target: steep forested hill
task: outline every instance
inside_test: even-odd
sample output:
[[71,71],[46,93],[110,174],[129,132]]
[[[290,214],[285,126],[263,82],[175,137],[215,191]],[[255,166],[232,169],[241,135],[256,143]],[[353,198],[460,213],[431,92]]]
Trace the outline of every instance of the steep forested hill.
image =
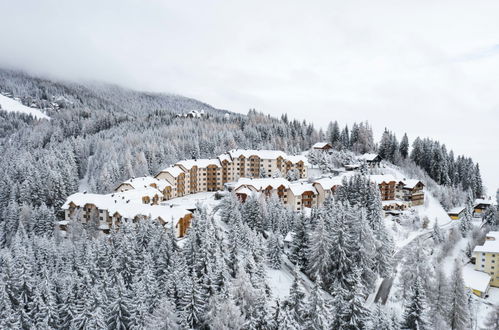
[[[447,208],[460,204],[481,194],[480,168],[469,158],[453,155],[441,142],[416,138],[410,151],[408,136],[399,143],[394,134],[387,130],[378,146],[367,121],[340,129],[338,122],[331,122],[325,133],[308,123],[290,119],[285,115],[278,119],[250,110],[246,116],[217,109],[199,101],[176,95],[144,93],[104,84],[80,84],[44,79],[13,71],[0,70],[0,94],[44,111],[50,118],[39,120],[22,113],[0,111],[0,328],[173,329],[302,329],[345,328],[399,329],[399,313],[386,312],[379,307],[370,311],[365,305],[365,297],[374,291],[376,278],[392,278],[395,252],[391,233],[401,227],[413,229],[429,222],[412,213],[397,223],[383,216],[380,190],[362,173],[357,174],[338,191],[337,198],[308,213],[294,213],[277,200],[250,199],[242,204],[233,194],[223,198],[214,210],[199,206],[187,235],[180,245],[172,231],[153,221],[125,222],[105,238],[79,222],[70,221],[65,240],[55,228],[61,205],[68,195],[78,190],[109,192],[117,183],[130,177],[154,174],[161,168],[185,158],[213,157],[235,147],[280,149],[292,154],[308,150],[316,141],[327,141],[335,147],[330,154],[319,152],[309,154],[310,161],[326,173],[366,152],[379,152],[393,171],[424,181],[428,190]],[[420,245],[405,259],[400,288],[427,294],[436,327],[457,318],[441,311],[446,301],[433,296],[447,281],[444,276],[435,282],[427,264],[430,255],[449,256],[444,253],[434,253],[433,247],[449,252],[462,236],[455,230],[449,233],[448,243],[442,245],[443,233],[426,251]],[[293,282],[285,299],[275,302],[269,286],[269,274],[286,277]],[[405,295],[395,302],[409,306],[404,322],[412,322],[414,313],[419,313],[420,296]],[[179,118],[175,114],[204,109],[204,118]],[[455,306],[467,306],[464,288],[457,279],[452,282],[462,298]],[[294,238],[284,259],[283,240],[290,235]],[[471,228],[462,231],[476,242],[481,236],[479,228],[470,235]],[[302,279],[311,284],[304,290]]]

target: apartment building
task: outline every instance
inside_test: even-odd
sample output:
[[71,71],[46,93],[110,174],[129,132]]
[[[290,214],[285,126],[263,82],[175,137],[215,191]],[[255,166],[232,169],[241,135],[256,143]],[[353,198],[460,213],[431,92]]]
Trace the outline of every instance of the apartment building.
[[487,233],[486,240],[483,245],[475,247],[473,253],[475,260],[475,270],[481,271],[489,274],[491,278],[490,285],[495,287],[499,287],[499,232],[495,231]]
[[215,158],[216,159],[197,159],[180,161],[174,165],[181,168],[184,172],[188,172],[189,182],[189,194],[200,192],[223,190],[223,172],[221,163],[219,159]]
[[318,206],[318,193],[315,187],[311,183],[303,182],[293,182],[295,183],[290,183],[287,197],[288,203],[294,211],[299,211],[305,208],[310,208]]

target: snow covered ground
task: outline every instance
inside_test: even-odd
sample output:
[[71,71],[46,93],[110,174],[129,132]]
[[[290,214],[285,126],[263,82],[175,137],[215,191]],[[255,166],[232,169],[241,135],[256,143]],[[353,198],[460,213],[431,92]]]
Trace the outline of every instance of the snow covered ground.
[[206,207],[209,213],[211,212],[215,206],[219,203],[219,200],[215,200],[215,192],[202,192],[194,194],[186,195],[182,197],[174,198],[167,201],[160,203],[164,205],[169,205],[182,207],[186,209],[194,209],[198,203]]
[[40,110],[35,108],[28,107],[16,100],[0,94],[0,102],[1,110],[9,112],[17,112],[26,114],[30,114],[34,117],[40,119],[51,119]]
[[268,268],[266,269],[267,273],[268,284],[269,284],[273,297],[282,300],[286,298],[289,294],[289,290],[292,284],[294,279],[291,273],[287,271],[284,266],[283,268],[279,270]]

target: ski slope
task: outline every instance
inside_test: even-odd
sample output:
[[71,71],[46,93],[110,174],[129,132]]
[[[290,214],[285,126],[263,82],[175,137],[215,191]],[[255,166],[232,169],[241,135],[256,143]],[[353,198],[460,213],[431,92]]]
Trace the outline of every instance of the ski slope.
[[16,100],[0,94],[0,102],[1,110],[9,112],[15,112],[27,114],[32,116],[38,119],[46,119],[50,120],[50,118],[40,110],[35,108],[28,107]]

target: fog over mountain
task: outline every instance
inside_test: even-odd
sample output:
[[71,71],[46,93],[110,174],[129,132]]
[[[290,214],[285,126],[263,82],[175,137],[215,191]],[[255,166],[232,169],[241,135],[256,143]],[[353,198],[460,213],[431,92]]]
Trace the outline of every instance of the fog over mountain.
[[379,137],[386,125],[400,137],[406,131],[411,140],[418,136],[428,136],[445,143],[458,154],[467,154],[479,163],[490,194],[499,186],[498,156],[499,96],[495,87],[499,84],[498,1],[421,1],[409,3],[393,1],[306,2],[282,1],[245,3],[225,1],[192,1],[188,4],[159,1],[41,1],[0,1],[4,31],[0,36],[0,66],[21,69],[40,75],[70,80],[90,80],[110,82],[139,90],[171,92],[195,98],[219,108],[245,113],[250,107],[276,116],[286,112],[291,117],[306,119],[323,128],[330,119],[345,123],[368,119]]

